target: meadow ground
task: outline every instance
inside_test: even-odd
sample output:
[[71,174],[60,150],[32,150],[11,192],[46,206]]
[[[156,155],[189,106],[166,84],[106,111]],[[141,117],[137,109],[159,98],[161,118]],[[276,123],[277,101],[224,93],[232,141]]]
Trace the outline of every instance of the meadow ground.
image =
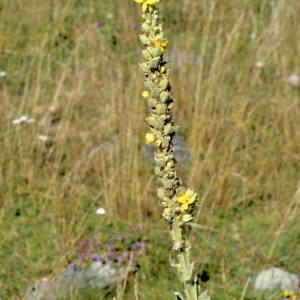
[[[0,2],[0,249],[0,296],[4,299],[20,299],[29,285],[39,279],[61,273],[70,255],[76,255],[76,242],[86,238],[93,238],[104,242],[114,235],[121,235],[139,229],[140,238],[150,243],[148,250],[141,260],[141,270],[129,279],[123,299],[175,299],[172,292],[180,286],[174,271],[169,265],[170,240],[167,229],[160,216],[161,210],[156,195],[156,185],[151,164],[143,160],[142,151],[146,129],[147,108],[142,98],[143,77],[138,67],[141,46],[138,40],[140,9],[132,0],[71,0],[65,1],[11,0]],[[177,104],[175,108],[176,118],[192,152],[192,161],[178,167],[184,183],[199,193],[201,204],[195,221],[200,226],[192,228],[190,235],[198,272],[202,275],[203,285],[214,299],[259,299],[252,291],[251,280],[261,269],[274,265],[300,275],[299,178],[300,170],[300,89],[297,77],[300,73],[300,32],[299,28],[300,2],[293,0],[236,0],[212,1],[166,0],[162,2],[166,34],[169,39],[169,56],[173,89]],[[93,293],[83,299],[114,299],[115,290],[105,295]],[[19,123],[15,120],[25,115],[35,119],[34,123]],[[98,216],[95,212],[100,207],[106,208],[106,214]]]

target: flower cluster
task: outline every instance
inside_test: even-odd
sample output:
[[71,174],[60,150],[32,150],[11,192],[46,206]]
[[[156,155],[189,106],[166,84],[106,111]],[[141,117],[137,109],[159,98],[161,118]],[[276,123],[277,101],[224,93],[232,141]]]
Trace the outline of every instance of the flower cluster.
[[296,294],[293,292],[291,292],[286,290],[282,292],[282,296],[285,298],[293,300],[296,300],[297,298]]
[[87,269],[93,262],[101,262],[102,264],[111,263],[121,265],[129,262],[132,257],[134,262],[137,262],[137,259],[142,252],[148,247],[148,243],[140,237],[129,234],[125,236],[114,236],[105,246],[98,242],[94,244],[92,248],[83,252],[79,250],[79,255],[77,255],[73,258],[70,258],[71,263],[72,261],[71,267],[75,270]]
[[177,128],[174,123],[174,118],[171,110],[175,102],[171,92],[171,88],[168,77],[167,63],[164,57],[168,44],[168,40],[164,37],[162,23],[159,18],[157,10],[154,5],[160,1],[133,0],[139,3],[143,3],[143,15],[144,21],[141,26],[142,32],[140,39],[145,48],[142,52],[144,61],[140,63],[140,67],[145,76],[145,89],[142,93],[142,97],[146,100],[151,113],[146,119],[149,126],[149,132],[147,132],[145,137],[146,143],[154,146],[156,150],[154,158],[155,162],[155,173],[159,178],[162,185],[158,192],[158,196],[162,201],[162,206],[164,207],[163,216],[165,220],[169,223],[173,222],[175,215],[179,216],[181,225],[192,220],[192,213],[197,199],[197,195],[193,191],[184,189],[175,169],[174,138]]
[[142,4],[142,8],[144,12],[147,10],[148,6],[150,6],[159,2],[159,0],[134,0],[135,2],[140,3]]

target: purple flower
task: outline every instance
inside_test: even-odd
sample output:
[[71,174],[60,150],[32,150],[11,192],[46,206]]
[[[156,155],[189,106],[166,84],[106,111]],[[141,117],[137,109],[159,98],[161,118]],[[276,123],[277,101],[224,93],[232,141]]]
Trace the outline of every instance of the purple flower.
[[99,28],[104,26],[105,24],[105,22],[103,21],[97,21],[96,23],[96,27]]
[[93,261],[99,261],[97,262],[101,261],[101,260],[100,256],[96,255],[93,255],[91,256]]
[[76,257],[78,258],[77,259],[84,261],[83,260],[85,259],[86,255],[80,255]]
[[111,253],[106,256],[107,260],[113,261],[118,259],[118,255],[115,254],[115,253]]

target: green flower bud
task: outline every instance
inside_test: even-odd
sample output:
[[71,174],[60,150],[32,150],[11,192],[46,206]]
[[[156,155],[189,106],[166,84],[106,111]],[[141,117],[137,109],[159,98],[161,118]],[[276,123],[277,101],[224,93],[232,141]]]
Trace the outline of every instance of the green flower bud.
[[147,23],[143,23],[141,27],[142,30],[146,33],[148,33],[150,31],[150,27]]
[[172,160],[168,162],[167,165],[168,168],[171,168],[175,166],[175,164],[173,160]]
[[174,184],[173,180],[168,179],[164,179],[163,181],[163,185],[165,189],[173,189],[174,185]]
[[165,135],[169,135],[173,133],[175,130],[173,129],[175,129],[173,125],[170,123],[169,123],[165,125],[164,129],[164,133]]
[[162,140],[162,146],[161,144],[162,148],[168,148],[170,143],[170,138],[171,137],[167,136]]
[[149,108],[153,109],[157,107],[157,101],[155,99],[151,98],[148,99],[148,104]]
[[158,118],[156,118],[152,116],[151,116],[147,118],[146,119],[146,120],[150,126],[151,126],[157,129],[158,130],[162,130],[164,127],[164,121]]
[[160,98],[160,95],[161,91],[156,87],[154,85],[152,90],[151,88],[152,93],[155,98]]
[[156,113],[159,115],[166,114],[167,109],[167,105],[163,104],[158,104],[156,108]]
[[156,155],[155,160],[155,161],[157,165],[157,166],[161,167],[165,167],[167,163],[168,159],[168,158],[163,155],[157,156],[159,155]]
[[170,97],[170,93],[166,91],[162,91],[160,94],[160,99],[162,103],[163,101],[163,103],[167,101]]
[[164,189],[162,188],[158,188],[157,193],[158,196],[162,201],[165,197]]
[[160,74],[161,72],[162,74],[166,72],[166,67],[164,66],[162,66],[160,70]]
[[149,63],[150,70],[151,69],[156,69],[158,66],[160,61],[160,57],[154,57]]
[[149,53],[148,49],[146,49],[142,51],[143,58],[144,57],[146,60],[150,60],[152,58],[150,53]]
[[149,90],[152,90],[154,86],[153,82],[149,79],[147,79],[144,84],[145,88]]
[[151,52],[152,57],[157,57],[161,55],[161,52],[159,48],[155,47],[151,47],[149,50],[150,54]]
[[146,45],[150,45],[150,41],[148,37],[145,35],[141,35],[139,36],[141,43],[142,41],[142,44]]
[[145,62],[139,64],[141,69],[145,74],[149,74],[150,73],[150,69],[148,64]]
[[173,217],[172,214],[172,209],[168,208],[165,208],[162,215],[165,220],[169,222],[171,221]]
[[159,83],[159,88],[163,90],[167,89],[167,88],[169,84],[168,80],[166,79],[162,79]]
[[182,216],[182,220],[184,223],[189,222],[193,220],[193,216],[190,214],[186,214]]

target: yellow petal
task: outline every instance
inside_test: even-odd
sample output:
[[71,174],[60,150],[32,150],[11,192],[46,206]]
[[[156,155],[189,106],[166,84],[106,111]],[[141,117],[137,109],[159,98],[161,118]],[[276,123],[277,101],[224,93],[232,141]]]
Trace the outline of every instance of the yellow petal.
[[138,3],[143,3],[145,1],[143,0],[133,0]]
[[144,91],[142,94],[143,97],[145,98],[149,98],[150,94],[149,91]]
[[162,142],[160,140],[156,140],[155,143],[156,147],[160,147],[160,146]]
[[144,2],[142,8],[144,12],[146,11],[147,7],[147,2]]
[[180,208],[182,210],[187,210],[188,208],[188,203],[183,203]]
[[188,198],[187,197],[185,194],[183,195],[178,198],[178,202],[182,203],[186,203]]
[[145,136],[146,140],[146,144],[150,144],[154,142],[155,140],[155,138],[153,134],[151,133],[146,133],[146,138]]

